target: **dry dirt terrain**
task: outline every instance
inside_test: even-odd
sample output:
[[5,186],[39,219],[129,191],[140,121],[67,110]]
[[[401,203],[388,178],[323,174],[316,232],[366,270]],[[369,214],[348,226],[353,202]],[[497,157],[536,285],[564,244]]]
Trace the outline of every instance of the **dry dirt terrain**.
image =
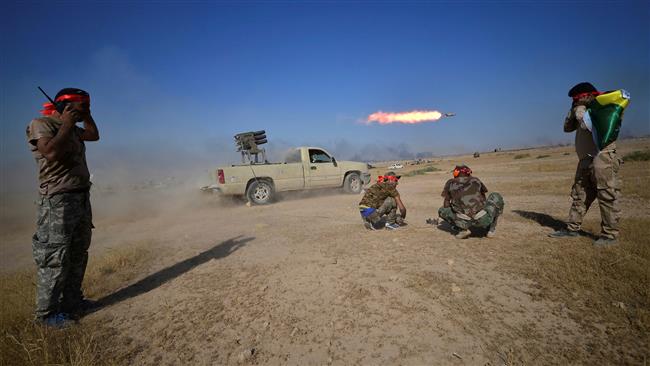
[[[270,364],[275,365],[402,365],[627,364],[646,365],[650,355],[648,329],[648,237],[650,221],[650,198],[645,187],[650,176],[650,162],[628,162],[620,169],[627,188],[622,199],[623,235],[615,248],[593,248],[589,234],[598,234],[599,216],[597,204],[587,214],[584,237],[563,240],[547,238],[547,234],[560,227],[570,206],[569,193],[577,159],[570,146],[438,159],[432,164],[441,170],[403,177],[398,188],[408,210],[407,225],[395,231],[365,231],[356,208],[361,196],[329,192],[285,194],[273,205],[253,207],[192,192],[182,199],[170,194],[134,206],[122,215],[102,213],[101,204],[112,197],[95,197],[96,217],[90,267],[101,256],[124,247],[143,247],[151,258],[131,269],[136,275],[110,291],[87,293],[102,300],[104,307],[82,319],[80,326],[96,330],[102,356],[117,364],[164,365]],[[435,217],[441,202],[440,193],[454,163],[466,162],[491,191],[501,192],[507,202],[495,238],[456,239],[447,230],[424,223],[426,218]],[[30,266],[29,229],[5,236],[3,263],[5,270]],[[649,139],[621,142],[620,154],[650,148]],[[406,166],[405,173],[423,166]],[[611,277],[629,273],[631,279]]]

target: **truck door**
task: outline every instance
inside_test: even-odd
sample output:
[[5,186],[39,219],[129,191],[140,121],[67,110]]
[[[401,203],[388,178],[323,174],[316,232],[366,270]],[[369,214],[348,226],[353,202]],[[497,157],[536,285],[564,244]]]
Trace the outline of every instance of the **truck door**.
[[293,149],[288,152],[286,156],[283,164],[279,164],[279,168],[277,176],[275,178],[275,183],[277,191],[294,190],[305,188],[306,179],[305,179],[301,154],[301,149]]
[[309,161],[306,165],[309,167],[310,187],[315,188],[333,187],[340,186],[342,182],[342,178],[340,168],[335,163],[330,155],[321,149],[309,149],[308,152]]

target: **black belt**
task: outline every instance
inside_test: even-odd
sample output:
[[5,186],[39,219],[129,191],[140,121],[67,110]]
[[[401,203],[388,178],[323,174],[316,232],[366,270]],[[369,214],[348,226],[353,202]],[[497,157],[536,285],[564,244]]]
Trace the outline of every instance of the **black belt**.
[[60,194],[73,193],[89,193],[90,186],[85,188],[81,188],[63,191],[57,192],[53,194],[49,194],[45,196],[50,197]]

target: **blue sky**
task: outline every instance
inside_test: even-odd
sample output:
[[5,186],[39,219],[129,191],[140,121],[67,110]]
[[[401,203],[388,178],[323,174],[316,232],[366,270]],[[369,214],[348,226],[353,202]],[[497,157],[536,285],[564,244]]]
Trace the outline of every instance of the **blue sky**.
[[[577,82],[590,81],[603,90],[624,88],[633,95],[625,117],[622,135],[650,134],[650,7],[646,1],[610,2],[510,2],[283,2],[120,2],[4,3],[1,24],[2,59],[1,78],[2,158],[4,167],[34,165],[25,144],[24,127],[37,114],[44,99],[35,87],[39,85],[52,94],[69,85],[90,91],[93,109],[103,140],[88,147],[91,168],[136,161],[174,164],[179,156],[206,164],[236,157],[231,135],[248,130],[266,129],[270,140],[269,149],[302,144],[321,145],[346,158],[355,155],[370,159],[424,151],[444,154],[572,141],[573,136],[562,133],[562,122],[570,104],[566,91]],[[368,126],[358,122],[375,111],[406,111],[416,109],[431,109],[457,113],[456,117],[419,125]]]

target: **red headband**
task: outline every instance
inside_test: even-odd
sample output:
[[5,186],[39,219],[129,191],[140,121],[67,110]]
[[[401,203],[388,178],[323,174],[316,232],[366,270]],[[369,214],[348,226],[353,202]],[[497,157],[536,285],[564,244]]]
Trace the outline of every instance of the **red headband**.
[[455,170],[454,168],[453,175],[455,177],[457,177],[462,173],[469,176],[472,174],[472,170],[468,167],[461,167],[460,169],[456,168]]
[[378,176],[377,181],[378,183],[389,182],[398,182],[398,180],[399,178],[395,176]]
[[[84,103],[85,102],[90,103],[90,97],[86,95],[70,94],[65,94],[56,98],[55,102],[80,102]],[[52,115],[56,110],[55,105],[49,102],[43,104],[43,109],[41,112],[42,115]]]
[[592,96],[597,96],[603,93],[596,91],[593,92],[588,92],[577,94],[572,97],[573,100],[578,100],[587,96],[594,95]]

